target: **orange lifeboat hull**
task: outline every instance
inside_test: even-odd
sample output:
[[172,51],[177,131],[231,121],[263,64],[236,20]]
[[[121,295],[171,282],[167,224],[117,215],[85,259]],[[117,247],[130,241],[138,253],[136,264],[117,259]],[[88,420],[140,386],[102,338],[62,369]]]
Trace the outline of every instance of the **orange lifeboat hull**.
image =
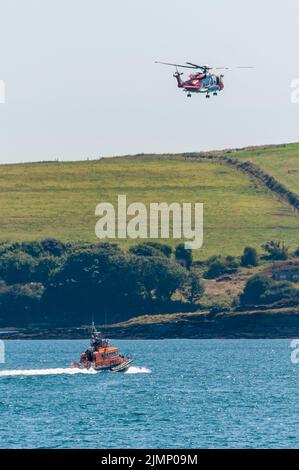
[[130,365],[133,361],[133,359],[129,357],[125,357],[117,353],[119,348],[108,346],[107,347],[99,348],[93,355],[93,361],[89,361],[83,353],[79,362],[73,362],[72,365],[73,367],[84,368],[88,369],[92,368],[98,371],[101,370],[110,370],[116,372],[121,371],[125,371]]

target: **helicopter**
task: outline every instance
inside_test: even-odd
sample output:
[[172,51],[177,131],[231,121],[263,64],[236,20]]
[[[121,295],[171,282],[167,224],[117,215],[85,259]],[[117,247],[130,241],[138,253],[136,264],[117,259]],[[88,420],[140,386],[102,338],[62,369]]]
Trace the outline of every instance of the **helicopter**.
[[[191,97],[193,93],[198,93],[205,94],[206,98],[209,99],[211,94],[216,97],[224,88],[223,74],[219,75],[211,72],[213,70],[229,70],[229,67],[212,67],[205,65],[198,65],[190,62],[186,62],[186,65],[155,61],[155,63],[176,67],[176,71],[173,76],[177,81],[178,87],[183,89],[183,91],[187,93],[187,97]],[[184,73],[179,72],[178,68],[185,68],[194,70],[194,72],[190,73],[187,81],[183,81],[181,77]],[[254,68],[250,66],[242,66],[236,68]]]

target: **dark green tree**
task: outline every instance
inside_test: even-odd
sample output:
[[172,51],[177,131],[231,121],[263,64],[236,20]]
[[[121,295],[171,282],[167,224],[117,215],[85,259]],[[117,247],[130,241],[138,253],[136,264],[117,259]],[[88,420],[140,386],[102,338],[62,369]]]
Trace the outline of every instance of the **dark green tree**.
[[237,272],[239,267],[239,262],[233,257],[221,258],[223,257],[218,257],[214,258],[211,258],[208,268],[204,274],[204,278],[209,279],[214,279],[223,275],[228,274],[233,274]]
[[272,240],[262,245],[263,250],[267,253],[265,257],[265,259],[274,260],[287,260],[289,256],[289,249],[285,244],[283,241],[278,241]]
[[164,256],[164,254],[159,250],[145,243],[144,244],[140,244],[130,247],[128,251],[132,254],[139,256]]
[[256,249],[252,247],[245,247],[243,254],[241,258],[241,265],[245,267],[253,267],[258,266],[259,262],[259,259],[258,254]]
[[43,285],[35,283],[31,283],[29,284],[16,284],[0,291],[0,318],[1,326],[27,326],[33,323],[40,322],[44,322],[45,318],[40,308],[40,303],[44,290]]
[[50,238],[46,239],[45,239],[40,242],[42,251],[42,253],[51,256],[55,257],[59,257],[64,255],[68,247],[66,244],[58,240]]
[[44,256],[37,259],[34,267],[34,271],[32,276],[35,281],[43,284],[44,285],[49,284],[51,276],[54,271],[58,269],[62,262],[61,258],[56,257],[52,256]]
[[187,276],[187,272],[185,268],[177,264],[166,259],[160,258],[151,258],[153,264],[154,278],[156,282],[155,291],[156,298],[162,302],[169,301],[174,293],[178,289],[186,282]]
[[171,246],[167,245],[168,244],[162,243],[149,241],[145,244],[152,247],[163,253],[166,257],[170,258],[172,254],[172,250]]
[[263,296],[267,290],[273,286],[274,281],[267,277],[260,275],[256,275],[251,278],[248,281],[243,292],[240,297],[241,304],[252,305],[260,303]]
[[172,251],[171,247],[165,244],[160,243],[156,242],[152,242],[148,241],[150,242],[146,242],[135,245],[129,248],[129,253],[134,254],[138,256],[164,256],[170,258]]
[[179,262],[183,262],[184,266],[186,267],[189,271],[192,265],[193,259],[192,249],[186,249],[184,243],[180,243],[182,244],[177,245],[175,251],[175,259]]
[[7,284],[28,283],[34,281],[33,277],[36,264],[36,262],[33,257],[23,252],[7,252],[2,254],[0,258],[0,278],[4,280]]
[[182,288],[180,290],[183,295],[190,304],[195,304],[199,302],[204,293],[204,286],[199,277],[197,273],[193,270],[191,270],[188,275],[188,277],[185,283]]

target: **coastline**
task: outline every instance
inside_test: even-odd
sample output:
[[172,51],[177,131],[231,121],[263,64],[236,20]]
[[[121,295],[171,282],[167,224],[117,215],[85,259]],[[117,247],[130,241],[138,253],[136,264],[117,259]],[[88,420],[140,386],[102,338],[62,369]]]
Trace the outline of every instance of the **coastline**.
[[[213,318],[206,312],[187,314],[158,315],[137,317],[129,321],[105,326],[97,325],[103,335],[112,339],[176,339],[180,338],[191,339],[259,339],[290,338],[299,337],[299,307],[290,309],[278,309],[270,311],[266,310],[262,311],[258,310],[246,312],[237,312],[220,314]],[[89,326],[81,326],[51,327],[4,328],[0,331],[0,339],[5,340],[36,339],[40,340],[59,339],[89,339]]]

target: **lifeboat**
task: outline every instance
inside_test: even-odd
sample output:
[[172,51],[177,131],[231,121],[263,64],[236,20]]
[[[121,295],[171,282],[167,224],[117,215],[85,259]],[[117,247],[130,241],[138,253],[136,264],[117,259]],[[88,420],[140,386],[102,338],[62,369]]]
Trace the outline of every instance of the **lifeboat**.
[[72,363],[72,367],[79,368],[93,369],[98,371],[103,370],[110,370],[114,372],[125,371],[134,360],[129,356],[125,356],[119,353],[119,348],[111,346],[108,340],[103,338],[102,334],[96,330],[94,323],[93,322],[91,334],[90,347],[86,351],[82,353],[79,362],[76,361]]

